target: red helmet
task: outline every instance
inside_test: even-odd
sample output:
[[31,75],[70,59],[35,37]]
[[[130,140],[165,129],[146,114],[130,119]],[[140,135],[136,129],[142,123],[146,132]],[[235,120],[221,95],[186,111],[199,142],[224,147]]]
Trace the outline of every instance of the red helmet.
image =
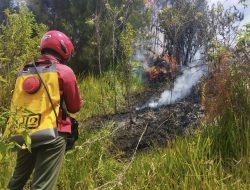
[[51,49],[58,53],[64,60],[68,60],[72,55],[74,51],[74,47],[70,39],[70,38],[60,31],[53,30],[51,31],[47,31],[49,32],[45,33],[41,40],[40,45],[41,50],[46,49]]

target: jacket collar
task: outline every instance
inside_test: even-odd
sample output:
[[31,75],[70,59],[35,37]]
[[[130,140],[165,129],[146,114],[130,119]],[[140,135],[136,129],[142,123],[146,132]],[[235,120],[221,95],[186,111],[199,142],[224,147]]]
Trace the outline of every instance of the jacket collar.
[[50,54],[44,54],[36,61],[39,62],[43,62],[50,61],[53,62],[51,63],[62,64],[56,57]]

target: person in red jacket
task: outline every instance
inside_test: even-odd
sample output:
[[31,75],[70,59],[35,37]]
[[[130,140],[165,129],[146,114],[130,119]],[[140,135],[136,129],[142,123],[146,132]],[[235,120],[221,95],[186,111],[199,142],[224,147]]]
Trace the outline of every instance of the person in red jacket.
[[[57,117],[57,125],[58,135],[54,140],[37,145],[32,143],[31,153],[27,150],[18,150],[15,170],[10,180],[8,187],[12,190],[18,190],[23,188],[34,169],[32,180],[31,189],[43,189],[47,190],[54,189],[58,178],[59,173],[63,160],[66,147],[66,142],[65,135],[71,133],[71,120],[67,113],[65,114],[64,104],[67,112],[74,113],[79,111],[83,105],[83,101],[80,95],[75,75],[71,68],[63,64],[65,62],[71,57],[74,51],[74,47],[69,37],[59,31],[53,30],[44,34],[41,40],[40,45],[42,55],[36,62],[37,67],[48,64],[55,64],[58,76],[58,80],[60,95],[60,106],[59,113]],[[35,89],[35,83],[29,82],[25,88],[26,89]]]

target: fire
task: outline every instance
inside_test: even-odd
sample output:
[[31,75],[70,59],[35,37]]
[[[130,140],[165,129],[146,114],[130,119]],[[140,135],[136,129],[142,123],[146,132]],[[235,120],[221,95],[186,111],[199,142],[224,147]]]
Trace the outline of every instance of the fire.
[[145,57],[144,66],[146,72],[150,81],[159,82],[161,82],[165,80],[166,79],[170,79],[174,78],[177,74],[178,70],[178,66],[176,57],[172,55],[171,56],[167,53],[163,53],[165,54],[161,55],[162,56],[156,55],[156,53],[149,48],[148,51],[148,52]]

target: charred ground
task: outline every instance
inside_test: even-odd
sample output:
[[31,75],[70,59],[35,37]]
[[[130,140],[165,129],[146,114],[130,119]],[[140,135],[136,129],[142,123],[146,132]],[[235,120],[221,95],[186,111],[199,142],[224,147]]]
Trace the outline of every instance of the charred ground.
[[132,122],[130,118],[130,113],[126,112],[98,117],[92,118],[85,122],[84,125],[87,130],[98,130],[107,122],[113,121],[116,131],[112,138],[113,144],[112,150],[122,151],[126,153],[131,153],[136,147],[139,141],[138,149],[145,149],[154,146],[166,146],[166,144],[177,136],[186,134],[191,128],[194,128],[198,125],[199,121],[203,114],[200,102],[201,102],[200,97],[201,97],[200,90],[200,84],[197,84],[192,90],[191,94],[184,99],[170,105],[162,106],[156,109],[146,108],[140,110],[136,110],[136,107],[143,105],[153,97],[158,97],[167,87],[167,85],[161,85],[157,87],[151,88],[141,94],[134,96],[134,108],[132,114]]

